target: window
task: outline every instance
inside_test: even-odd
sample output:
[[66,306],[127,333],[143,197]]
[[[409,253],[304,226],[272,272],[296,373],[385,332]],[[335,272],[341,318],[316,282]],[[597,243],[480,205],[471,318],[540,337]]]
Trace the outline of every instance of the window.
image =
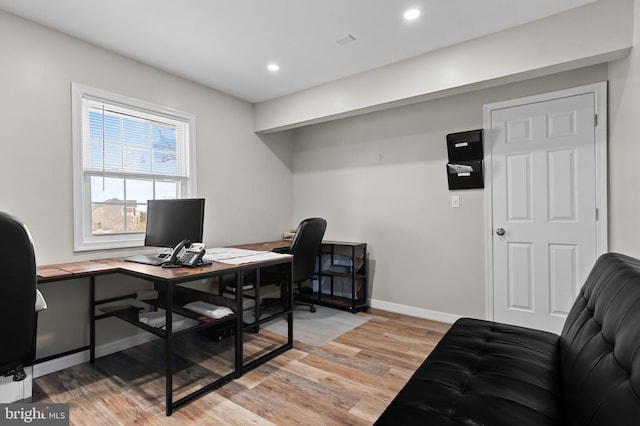
[[195,170],[195,117],[190,114],[73,83],[72,89],[73,153],[74,175],[74,251],[143,246],[146,221],[146,207],[148,199],[169,199],[193,197],[196,193]]

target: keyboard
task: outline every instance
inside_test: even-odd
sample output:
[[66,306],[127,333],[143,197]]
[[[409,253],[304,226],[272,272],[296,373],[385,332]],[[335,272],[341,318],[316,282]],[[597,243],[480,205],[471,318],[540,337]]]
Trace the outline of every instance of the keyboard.
[[150,265],[157,266],[161,265],[167,262],[168,258],[162,258],[157,256],[139,255],[135,255],[124,259],[125,261],[138,263]]

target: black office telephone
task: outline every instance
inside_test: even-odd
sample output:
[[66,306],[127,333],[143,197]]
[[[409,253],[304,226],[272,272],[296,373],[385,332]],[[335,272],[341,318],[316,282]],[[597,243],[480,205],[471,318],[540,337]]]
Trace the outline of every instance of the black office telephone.
[[183,240],[176,246],[167,262],[162,265],[165,268],[184,267],[182,266],[192,267],[202,265],[202,258],[206,252],[204,243],[193,243],[189,240]]

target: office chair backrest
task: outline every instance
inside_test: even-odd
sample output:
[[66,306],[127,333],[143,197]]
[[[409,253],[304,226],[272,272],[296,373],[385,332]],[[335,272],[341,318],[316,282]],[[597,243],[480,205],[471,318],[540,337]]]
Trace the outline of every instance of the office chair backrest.
[[35,334],[36,320],[35,305],[37,276],[34,250],[30,235],[26,227],[8,214],[0,212],[0,339],[2,346],[0,353],[0,374],[5,374],[23,365],[28,365],[32,362],[35,355]]
[[293,282],[300,282],[310,278],[314,271],[315,263],[327,225],[326,220],[321,218],[310,218],[302,221],[297,228],[295,236],[290,247],[289,253],[293,254],[294,258],[294,273]]

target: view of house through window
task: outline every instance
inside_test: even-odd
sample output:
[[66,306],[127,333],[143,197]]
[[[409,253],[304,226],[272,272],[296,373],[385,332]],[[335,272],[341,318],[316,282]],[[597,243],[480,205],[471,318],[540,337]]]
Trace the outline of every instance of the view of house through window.
[[140,232],[144,233],[146,225],[146,201],[150,199],[173,199],[178,198],[177,184],[173,182],[156,182],[149,180],[141,180],[122,178],[105,178],[93,176],[91,180],[91,194],[92,198],[91,207],[91,229],[93,234],[109,233]]
[[194,167],[191,151],[190,127],[194,120],[192,116],[154,105],[74,84],[74,108],[80,117],[74,116],[80,125],[76,130],[79,138],[74,137],[75,184],[81,187],[84,201],[75,200],[75,214],[82,216],[83,229],[76,232],[82,234],[82,242],[76,237],[76,250],[120,247],[140,244],[145,235],[147,200],[185,198],[195,193],[192,176]]

